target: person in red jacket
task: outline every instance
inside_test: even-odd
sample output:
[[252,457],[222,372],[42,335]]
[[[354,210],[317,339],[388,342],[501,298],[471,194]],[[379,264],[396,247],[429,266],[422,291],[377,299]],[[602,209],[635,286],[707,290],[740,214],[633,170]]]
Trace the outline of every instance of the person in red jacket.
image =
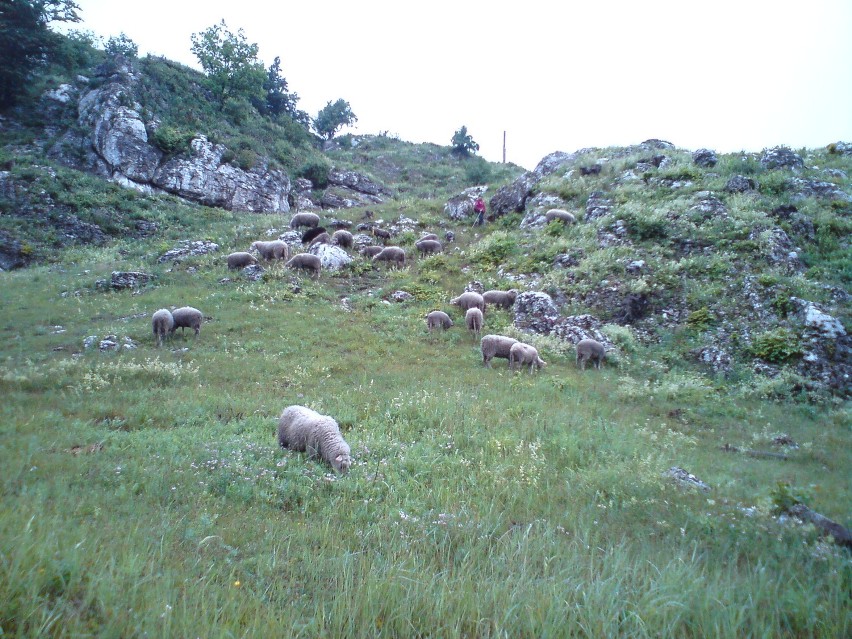
[[484,215],[486,210],[486,206],[484,201],[482,197],[478,197],[474,204],[474,211],[478,214],[474,224],[476,226],[480,226],[484,224]]

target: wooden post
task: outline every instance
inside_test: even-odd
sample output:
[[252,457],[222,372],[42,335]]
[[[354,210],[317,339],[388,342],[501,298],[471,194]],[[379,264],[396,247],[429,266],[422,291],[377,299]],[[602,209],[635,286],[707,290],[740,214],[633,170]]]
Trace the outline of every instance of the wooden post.
[[505,165],[506,161],[506,132],[504,129],[503,136],[503,162]]

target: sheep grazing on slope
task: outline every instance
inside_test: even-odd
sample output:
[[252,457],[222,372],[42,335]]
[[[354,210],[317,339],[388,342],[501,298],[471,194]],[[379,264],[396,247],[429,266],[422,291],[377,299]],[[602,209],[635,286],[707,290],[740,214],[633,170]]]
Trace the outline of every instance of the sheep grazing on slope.
[[483,358],[483,365],[490,367],[490,360],[497,356],[509,360],[511,348],[518,340],[505,336],[490,334],[481,338],[481,350]]
[[318,457],[329,463],[337,473],[346,473],[352,464],[350,448],[342,436],[337,422],[331,417],[322,415],[304,406],[293,405],[284,409],[280,417],[277,430],[278,442],[281,447],[308,453],[309,457]]
[[571,213],[562,209],[550,209],[545,214],[546,223],[549,223],[554,220],[559,220],[565,224],[572,224],[576,222],[575,216]]
[[287,267],[293,269],[302,269],[307,271],[311,271],[318,276],[321,270],[321,261],[318,256],[307,253],[300,253],[293,256],[286,264]]
[[153,334],[155,337],[157,346],[161,345],[166,336],[172,332],[174,324],[174,319],[172,313],[167,309],[160,309],[152,315],[152,324]]
[[422,255],[438,253],[442,252],[443,248],[441,242],[436,239],[421,239],[414,243],[416,247]]
[[459,306],[464,313],[471,308],[477,308],[484,313],[485,311],[485,302],[482,295],[473,291],[468,291],[455,298],[450,300],[450,304]]
[[518,342],[511,346],[509,358],[509,369],[514,370],[516,363],[519,368],[524,365],[529,364],[531,375],[537,369],[543,368],[547,364],[540,358],[536,348],[528,344]]
[[394,264],[401,269],[405,264],[405,252],[402,248],[394,246],[384,248],[372,258],[373,263],[384,261]]
[[373,245],[364,247],[358,252],[362,255],[367,258],[372,259],[376,255],[381,252],[384,248],[383,246],[378,246]]
[[326,227],[314,227],[305,232],[302,236],[301,240],[303,244],[312,242],[313,239],[322,234],[327,232]]
[[257,258],[248,252],[235,252],[227,255],[227,265],[229,270],[241,269],[251,265],[257,264]]
[[375,237],[379,238],[384,241],[391,239],[391,232],[377,227],[372,227],[372,231]]
[[576,363],[580,366],[581,370],[585,370],[585,362],[591,360],[596,370],[599,369],[602,362],[605,358],[605,347],[598,341],[591,339],[583,339],[578,342],[576,346]]
[[483,324],[483,316],[482,312],[479,308],[473,307],[466,311],[465,317],[466,327],[476,335],[477,335],[481,332]]
[[439,239],[437,235],[433,233],[427,233],[418,239],[415,243],[426,240],[437,240]]
[[290,221],[290,229],[296,229],[302,226],[311,227],[311,228],[319,226],[320,217],[316,214],[308,212],[294,214]]
[[350,231],[343,229],[339,229],[334,232],[331,237],[331,244],[339,246],[343,248],[352,248],[354,243],[354,237]]
[[427,323],[427,327],[430,333],[434,328],[448,329],[454,325],[453,321],[451,319],[444,311],[434,310],[429,313],[426,317]]
[[193,329],[196,336],[199,335],[201,326],[203,321],[203,315],[199,310],[189,306],[185,306],[172,311],[174,324],[170,332],[174,333],[180,327],[183,335],[185,327]]
[[256,241],[251,244],[251,249],[256,251],[266,260],[287,260],[289,257],[289,248],[285,241],[279,240],[271,241]]
[[507,309],[513,306],[518,294],[517,289],[511,289],[507,291],[491,290],[483,293],[483,298],[485,303]]
[[324,232],[315,236],[310,242],[309,247],[322,243],[323,244],[330,244],[331,236],[326,232]]

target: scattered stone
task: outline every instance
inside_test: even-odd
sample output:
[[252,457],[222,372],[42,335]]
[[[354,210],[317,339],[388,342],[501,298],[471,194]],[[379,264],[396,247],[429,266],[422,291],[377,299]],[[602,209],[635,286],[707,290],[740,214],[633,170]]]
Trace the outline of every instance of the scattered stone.
[[705,492],[711,490],[710,486],[696,477],[696,476],[681,468],[677,467],[673,467],[663,473],[663,477],[671,477],[680,485],[686,487],[695,488]]
[[704,168],[712,168],[717,164],[718,160],[716,153],[714,151],[703,148],[693,152],[692,158],[695,165]]
[[590,221],[605,216],[611,211],[613,204],[612,200],[605,197],[604,193],[599,191],[593,191],[590,195],[587,201],[584,219]]
[[262,279],[264,271],[263,267],[258,264],[252,264],[242,269],[241,273],[244,278],[250,281],[258,281]]
[[627,272],[633,274],[637,274],[643,272],[646,268],[646,261],[639,259],[641,260],[633,260],[628,263],[626,267]]
[[570,268],[579,265],[580,261],[585,257],[585,252],[581,249],[579,249],[570,253],[557,254],[554,259],[554,266],[562,268]]
[[154,279],[153,275],[142,272],[131,272],[113,271],[111,275],[109,286],[114,289],[118,290],[132,288],[138,288],[147,284]]
[[602,322],[596,317],[589,314],[582,314],[582,315],[562,317],[558,318],[553,326],[552,335],[562,340],[575,345],[580,341],[584,339],[593,339],[603,344],[606,350],[611,350],[613,346],[612,342],[601,332]]
[[194,257],[211,253],[219,250],[219,245],[209,240],[182,240],[179,244],[162,255],[157,259],[158,263],[170,262],[179,263],[183,260],[189,257]]
[[547,293],[532,291],[519,293],[513,308],[514,314],[513,324],[518,328],[522,330],[546,335],[550,334],[556,321],[559,317],[558,310],[551,297]]
[[760,162],[763,167],[767,169],[786,168],[798,169],[804,167],[804,161],[800,156],[787,147],[780,146],[764,150]]
[[730,372],[732,361],[731,357],[726,351],[719,347],[715,346],[706,346],[689,352],[700,362],[710,367],[714,373],[722,373],[726,374]]
[[464,292],[475,292],[481,294],[483,294],[485,291],[484,285],[480,281],[475,280],[468,282],[465,286]]
[[408,301],[414,299],[414,296],[407,292],[400,290],[396,290],[390,297],[391,300],[395,302],[400,303]]
[[740,175],[733,175],[727,182],[725,188],[726,191],[732,193],[743,193],[756,190],[757,184],[753,179]]

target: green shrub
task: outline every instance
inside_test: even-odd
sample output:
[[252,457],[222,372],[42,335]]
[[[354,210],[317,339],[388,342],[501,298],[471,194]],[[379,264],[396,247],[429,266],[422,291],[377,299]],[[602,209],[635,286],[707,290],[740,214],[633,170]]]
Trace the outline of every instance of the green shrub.
[[301,167],[297,173],[297,177],[304,178],[310,180],[314,187],[320,189],[327,187],[329,182],[328,180],[330,169],[329,163],[321,161],[311,161]]
[[149,141],[165,153],[169,155],[173,155],[189,151],[191,140],[195,137],[194,134],[174,127],[169,125],[161,125],[149,134]]
[[695,311],[690,312],[687,319],[687,325],[691,328],[701,331],[705,330],[715,322],[715,317],[709,309],[705,306]]
[[505,231],[495,231],[472,246],[471,251],[471,259],[476,262],[484,266],[496,267],[504,262],[518,247],[516,238]]
[[747,351],[753,356],[771,363],[783,363],[799,356],[803,353],[796,337],[788,328],[779,328],[766,332],[756,337]]

